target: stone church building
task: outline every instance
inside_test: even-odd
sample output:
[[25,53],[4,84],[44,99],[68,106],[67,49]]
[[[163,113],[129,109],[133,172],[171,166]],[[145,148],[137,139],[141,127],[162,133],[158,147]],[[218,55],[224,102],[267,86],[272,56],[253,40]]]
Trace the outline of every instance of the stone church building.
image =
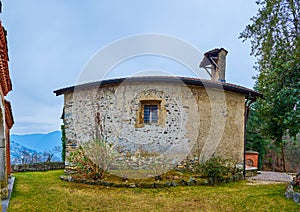
[[99,137],[110,143],[114,144],[120,151],[131,152],[141,151],[155,153],[162,155],[176,162],[186,158],[190,158],[205,161],[213,155],[233,159],[242,164],[244,160],[244,147],[245,121],[247,117],[247,105],[261,95],[255,91],[247,88],[225,82],[226,50],[222,48],[205,53],[205,59],[201,62],[200,67],[207,69],[212,79],[208,80],[196,78],[161,76],[152,76],[111,79],[64,88],[54,91],[57,96],[64,95],[63,123],[65,127],[66,143],[66,165],[68,165],[68,155],[84,142],[90,142],[95,138]]

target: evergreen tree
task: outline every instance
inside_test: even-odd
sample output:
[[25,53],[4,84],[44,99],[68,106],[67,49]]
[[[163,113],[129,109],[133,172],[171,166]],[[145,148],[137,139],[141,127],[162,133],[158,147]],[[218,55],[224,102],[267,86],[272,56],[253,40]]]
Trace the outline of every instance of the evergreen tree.
[[257,15],[251,18],[251,22],[239,36],[244,40],[250,40],[252,45],[251,50],[252,55],[257,57],[257,68],[259,72],[257,79],[257,90],[264,95],[264,99],[258,100],[257,104],[259,105],[257,113],[262,122],[261,129],[263,134],[274,140],[280,148],[283,160],[283,168],[286,172],[285,161],[283,136],[287,135],[295,138],[300,129],[300,39],[299,35],[300,31],[299,19],[300,11],[300,2],[295,0],[257,0],[259,8]]
[[262,133],[261,130],[262,122],[257,113],[259,105],[260,104],[254,103],[251,107],[251,111],[247,122],[246,137],[246,150],[249,151],[255,151],[259,152],[259,161],[258,168],[262,170],[263,162],[264,161],[267,151],[267,150],[270,145],[270,140],[266,138],[265,137]]

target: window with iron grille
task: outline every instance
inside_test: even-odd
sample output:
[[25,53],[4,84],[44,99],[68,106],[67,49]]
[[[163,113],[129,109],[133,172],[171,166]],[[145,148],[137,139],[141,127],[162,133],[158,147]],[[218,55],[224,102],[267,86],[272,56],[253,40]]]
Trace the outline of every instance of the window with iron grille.
[[144,123],[158,123],[158,105],[144,105]]

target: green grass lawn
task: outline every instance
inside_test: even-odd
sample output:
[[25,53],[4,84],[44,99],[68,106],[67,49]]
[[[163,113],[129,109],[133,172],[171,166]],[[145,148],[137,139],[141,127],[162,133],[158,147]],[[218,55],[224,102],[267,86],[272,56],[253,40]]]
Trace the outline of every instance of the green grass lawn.
[[204,186],[176,187],[159,189],[123,188],[111,188],[73,183],[62,181],[58,178],[64,171],[50,171],[48,172],[37,172],[15,173],[16,180],[14,189],[8,211],[110,211],[300,211],[300,206],[292,201],[285,198],[284,195],[286,184],[250,185],[245,181],[217,186]]

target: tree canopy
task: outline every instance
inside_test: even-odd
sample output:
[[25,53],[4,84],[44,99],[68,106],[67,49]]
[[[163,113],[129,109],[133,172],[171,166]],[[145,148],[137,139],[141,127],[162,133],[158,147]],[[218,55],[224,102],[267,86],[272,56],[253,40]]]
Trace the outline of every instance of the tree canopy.
[[264,95],[264,99],[257,100],[259,105],[257,112],[259,117],[263,122],[261,129],[264,134],[275,141],[279,145],[281,145],[283,154],[283,146],[282,136],[287,135],[292,137],[296,137],[300,130],[300,26],[299,22],[300,8],[300,1],[292,0],[258,0],[257,3],[259,8],[257,15],[251,18],[251,24],[247,25],[245,29],[239,36],[244,40],[250,40],[251,44],[251,54],[257,58],[256,68],[259,74],[255,77],[257,80],[256,85],[256,89]]

